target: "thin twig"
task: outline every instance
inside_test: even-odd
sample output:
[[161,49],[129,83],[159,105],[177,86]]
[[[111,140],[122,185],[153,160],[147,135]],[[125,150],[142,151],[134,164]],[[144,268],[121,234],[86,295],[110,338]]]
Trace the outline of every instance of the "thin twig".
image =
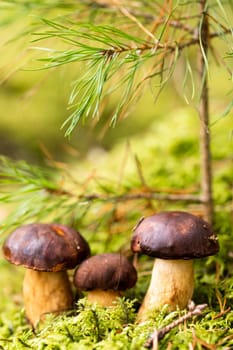
[[[139,176],[142,186],[146,189],[149,187],[146,182],[142,169],[142,166],[140,161],[138,157],[137,156],[136,154],[135,157],[134,157],[137,170],[137,172]],[[148,207],[153,208],[153,205],[151,200],[149,198],[148,200]]]
[[72,193],[65,190],[55,189],[46,188],[45,190],[51,194],[60,195],[68,195],[66,196],[77,198],[77,199],[92,202],[90,201],[111,202],[124,202],[134,200],[139,200],[143,199],[148,200],[158,200],[177,201],[181,201],[199,203],[203,203],[201,196],[193,194],[168,194],[153,192],[149,192],[127,193],[119,195],[103,195],[96,193],[87,194],[83,194],[77,195]]
[[[160,42],[144,44],[140,46],[117,47],[111,48],[111,50],[107,49],[105,49],[101,50],[102,56],[106,55],[109,57],[111,57],[116,54],[120,54],[129,52],[137,50],[139,52],[149,51],[150,50],[154,52],[154,51],[163,50],[167,53],[169,52],[173,52],[177,50],[179,52],[189,47],[200,44],[200,39],[198,35],[195,36],[189,40],[180,43],[176,42],[164,43]],[[227,35],[232,33],[231,29],[228,29],[222,32],[214,32],[210,33],[208,39],[211,40],[215,38],[218,38],[222,36]]]
[[194,306],[186,315],[182,316],[176,320],[172,322],[166,326],[158,330],[157,329],[152,333],[147,341],[144,345],[144,347],[149,348],[153,346],[153,349],[155,350],[154,343],[156,344],[158,341],[159,340],[163,338],[168,332],[180,324],[193,317],[194,316],[201,315],[203,310],[207,307],[207,304],[201,304]]
[[[128,13],[132,15],[135,18],[139,17],[145,20],[150,21],[156,21],[159,25],[163,24],[167,20],[164,18],[158,19],[158,16],[157,16],[152,13],[146,12],[142,12],[136,9],[127,8]],[[191,34],[193,34],[194,30],[189,26],[185,23],[180,23],[180,20],[187,21],[194,18],[199,18],[199,14],[196,15],[183,17],[178,20],[174,19],[168,22],[168,26],[177,28],[181,30],[185,31]],[[121,3],[117,5],[115,1],[113,2],[97,0],[95,1],[89,1],[85,2],[88,4],[89,3],[93,5],[94,2],[96,6],[98,6],[104,8],[110,9],[110,10],[114,11],[119,7]]]
[[205,219],[211,224],[213,223],[213,219],[214,209],[213,205],[212,174],[212,164],[210,144],[211,135],[210,134],[210,127],[209,96],[208,71],[208,61],[209,39],[209,26],[206,7],[207,7],[207,0],[200,0],[200,9],[202,14],[200,25],[200,29],[199,38],[200,42],[199,63],[200,67],[199,70],[200,90],[201,90],[199,107],[200,129],[200,151],[201,159],[200,163],[201,169],[201,185],[204,203]]
[[156,43],[158,43],[158,39],[139,21],[138,20],[138,19],[129,12],[125,7],[121,6],[119,8],[122,14],[129,18],[131,20],[135,23],[136,23],[139,28],[143,31]]
[[231,311],[231,307],[228,307],[228,308],[220,312],[212,318],[214,319],[214,320],[219,318]]

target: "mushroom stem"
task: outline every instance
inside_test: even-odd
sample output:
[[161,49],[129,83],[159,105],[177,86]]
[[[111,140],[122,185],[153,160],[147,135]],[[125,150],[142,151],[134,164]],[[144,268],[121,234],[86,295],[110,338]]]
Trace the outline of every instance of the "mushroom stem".
[[31,269],[27,269],[24,279],[23,286],[23,291],[24,301],[26,316],[31,325],[35,328],[37,324],[43,317],[46,313],[55,312],[61,312],[66,310],[72,308],[73,300],[72,292],[68,276],[66,271],[52,272],[46,272],[36,271]]
[[140,323],[146,320],[149,312],[154,309],[158,309],[167,304],[169,305],[169,310],[174,310],[177,308],[182,309],[186,307],[191,299],[193,293],[194,283],[193,260],[168,260],[156,259],[154,263],[150,284],[143,302],[139,310],[137,318]]
[[94,290],[88,291],[87,296],[87,300],[92,303],[96,303],[102,306],[106,306],[106,307],[114,305],[112,303],[115,301],[117,301],[117,298],[121,297],[122,295],[120,291],[95,289],[97,290]]

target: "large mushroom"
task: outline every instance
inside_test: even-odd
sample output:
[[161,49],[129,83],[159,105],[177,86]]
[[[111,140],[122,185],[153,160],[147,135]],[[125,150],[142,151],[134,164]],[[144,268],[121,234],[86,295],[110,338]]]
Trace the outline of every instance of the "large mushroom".
[[82,262],[77,268],[74,275],[74,284],[79,291],[87,291],[87,299],[92,303],[97,303],[103,306],[111,306],[113,301],[116,301],[118,297],[122,297],[122,292],[134,286],[137,280],[137,272],[133,265],[129,262],[127,258],[120,254],[116,253],[107,253],[105,254],[99,254],[91,257]]
[[71,287],[66,270],[74,268],[91,254],[88,244],[78,231],[61,224],[53,224],[35,223],[22,226],[17,229],[9,235],[3,246],[3,252],[6,259],[11,263],[17,265],[21,265],[27,268],[23,283],[23,293],[26,316],[31,325],[35,327],[45,313],[56,312],[64,311],[71,308],[73,304],[73,299]]
[[209,224],[201,218],[186,212],[178,211],[168,211],[159,213],[141,220],[135,227],[131,243],[131,248],[134,253],[142,253],[156,258],[153,267],[150,284],[143,302],[139,310],[138,317],[138,321],[144,321],[147,317],[148,312],[153,309],[158,309],[165,304],[169,305],[170,310],[185,308],[191,299],[193,294],[194,284],[193,259],[200,258],[212,255],[218,252],[219,248],[218,239]]

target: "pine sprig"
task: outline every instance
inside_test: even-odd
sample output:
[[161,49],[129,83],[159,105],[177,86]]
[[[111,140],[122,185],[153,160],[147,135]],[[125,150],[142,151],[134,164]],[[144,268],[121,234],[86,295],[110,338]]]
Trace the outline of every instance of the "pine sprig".
[[15,226],[35,220],[47,220],[50,216],[55,220],[59,220],[64,214],[64,218],[71,212],[75,201],[73,197],[71,202],[68,192],[67,192],[61,188],[59,180],[56,180],[54,173],[48,169],[43,169],[39,167],[31,165],[24,161],[20,161],[16,162],[5,157],[0,157],[0,190],[0,204],[10,206],[10,212],[8,216],[2,223],[0,229],[2,233]]
[[43,33],[34,33],[40,37],[32,42],[40,41],[44,39],[58,38],[72,46],[73,48],[59,52],[42,47],[33,47],[40,50],[46,50],[51,53],[48,57],[44,57],[39,60],[44,63],[43,68],[53,68],[62,65],[76,62],[84,64],[80,77],[73,82],[73,89],[69,101],[69,107],[75,110],[68,118],[62,126],[67,126],[66,135],[70,135],[80,119],[90,117],[99,117],[100,109],[100,105],[106,95],[114,94],[118,93],[119,102],[117,105],[113,114],[110,118],[112,124],[115,124],[122,111],[133,98],[146,80],[142,72],[145,65],[150,64],[157,54],[156,49],[160,45],[158,41],[152,42],[142,38],[130,34],[111,26],[92,25],[88,24],[76,26],[77,29],[67,27],[58,23],[45,20],[46,24],[52,27],[52,29]]
[[[131,29],[126,31],[122,24],[118,26],[95,23],[79,23],[72,21],[60,22],[42,18],[42,21],[49,29],[35,33],[33,43],[50,40],[54,46],[54,38],[67,45],[65,49],[59,50],[46,47],[33,47],[40,50],[47,50],[49,55],[38,60],[44,64],[40,69],[54,68],[62,65],[78,63],[83,65],[78,70],[78,78],[74,78],[72,91],[69,101],[69,109],[74,110],[62,125],[66,128],[66,136],[71,134],[80,120],[90,117],[99,118],[101,114],[101,108],[106,96],[111,95],[112,99],[116,96],[118,101],[112,114],[109,118],[109,124],[114,125],[121,116],[127,114],[128,108],[139,97],[144,85],[159,76],[155,83],[157,97],[173,75],[179,57],[184,49],[198,44],[203,52],[203,44],[201,38],[201,32],[197,32],[195,28],[201,28],[201,17],[192,16],[185,18],[190,20],[190,27],[182,23],[182,15],[185,10],[186,4],[178,4],[166,9],[156,17],[147,18],[148,24],[133,7],[125,8],[119,4],[103,3],[96,2],[97,6],[103,4],[103,8],[112,9],[114,5],[118,15],[120,12],[125,18],[125,25]],[[221,16],[218,14],[209,18],[213,28],[218,30],[210,33],[209,38],[217,37],[221,35],[230,33],[230,27],[221,25]],[[184,75],[183,86],[187,84],[187,78],[191,80],[193,100],[196,90],[195,86],[194,69],[185,53],[187,70]],[[217,7],[221,15],[226,14],[218,1],[217,1],[207,5]],[[209,69],[205,58],[207,71]],[[133,21],[133,26],[128,24]],[[193,4],[194,9],[198,6]],[[184,92],[186,100],[188,99]],[[181,18],[178,22],[177,18]]]
[[45,170],[40,167],[30,165],[27,161],[18,161],[14,162],[10,159],[1,155],[0,159],[0,163],[1,167],[0,166],[1,185],[4,184],[34,184],[35,186],[42,183],[45,187],[53,189],[52,183],[48,181],[49,177],[49,172],[46,173]]
[[[15,7],[15,16],[23,11],[24,15],[33,13],[34,28],[32,45],[43,42],[44,46],[31,46],[39,52],[46,52],[48,56],[37,59],[41,62],[39,69],[57,68],[64,65],[72,64],[76,72],[72,82],[72,89],[68,105],[70,114],[63,124],[67,136],[71,134],[79,121],[88,118],[100,118],[107,96],[111,96],[112,100],[117,102],[112,113],[109,117],[109,125],[115,125],[118,119],[129,113],[129,107],[137,102],[141,94],[143,87],[152,82],[155,90],[155,100],[172,77],[176,67],[178,60],[184,49],[197,45],[202,46],[202,42],[196,28],[200,27],[201,16],[197,14],[199,10],[197,3],[188,4],[184,2],[178,2],[172,5],[166,4],[162,10],[159,4],[148,1],[126,2],[115,2],[101,0],[76,2],[71,0],[65,3],[58,0],[52,3],[46,0],[42,0],[37,3],[26,1],[12,1]],[[221,2],[217,0],[208,2],[209,20],[211,30],[209,34],[209,39],[230,34],[232,29],[231,22],[226,7],[231,5],[230,1]],[[187,70],[183,78],[183,87],[187,87],[187,81],[191,81],[192,87],[192,100],[197,90],[195,84],[195,69],[185,53]],[[0,4],[8,10],[9,2],[3,0]],[[189,99],[184,90],[184,97],[188,103]],[[62,13],[56,13],[55,8],[59,8]],[[35,24],[38,19],[40,24]],[[227,44],[232,44],[229,39]],[[28,29],[24,33],[29,34]],[[61,48],[57,49],[57,43]]]

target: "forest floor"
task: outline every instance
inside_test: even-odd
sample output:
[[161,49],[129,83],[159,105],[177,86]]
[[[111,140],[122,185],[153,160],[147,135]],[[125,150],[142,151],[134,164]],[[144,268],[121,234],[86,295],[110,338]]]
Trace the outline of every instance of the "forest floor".
[[[76,303],[73,310],[58,316],[50,315],[34,330],[26,323],[22,294],[23,268],[11,265],[1,257],[0,264],[1,279],[0,298],[0,348],[5,350],[36,349],[58,350],[123,349],[143,349],[148,338],[155,329],[159,329],[187,314],[188,310],[169,312],[165,306],[162,310],[152,312],[148,320],[142,324],[135,323],[138,308],[142,301],[149,283],[153,259],[145,257],[138,257],[138,284],[112,307],[106,308],[89,304],[83,294]],[[215,219],[214,228],[219,237],[220,251],[217,255],[195,261],[195,287],[193,299],[196,305],[206,303],[207,307],[198,315],[192,317],[170,330],[159,342],[159,349],[194,349],[228,350],[233,349],[233,241],[232,216],[232,141],[226,131],[230,126],[230,121],[224,122],[214,135],[213,148]],[[181,193],[199,190],[200,172],[198,150],[198,141],[192,134],[192,125],[188,124],[185,129],[177,120],[172,120],[169,129],[169,136],[166,125],[152,125],[143,139],[143,149],[141,145],[142,136],[134,137],[130,145],[119,145],[107,154],[98,153],[98,166],[101,170],[101,175],[95,185],[97,191],[102,185],[102,190],[114,194],[128,191],[133,194],[134,187],[143,191],[153,188],[174,191]],[[202,215],[202,209],[200,205],[161,201],[136,200],[131,202],[113,203],[97,203],[83,224],[82,231],[91,245],[92,253],[120,251],[132,258],[130,251],[130,241],[132,229],[142,215],[146,216],[162,210],[180,209]],[[70,172],[88,178],[88,173],[95,164],[92,156],[92,163],[86,161],[78,165],[74,163],[69,166]],[[96,211],[101,215],[102,221],[97,224]],[[85,228],[85,224],[91,217],[93,221]],[[166,143],[161,144],[162,139],[166,139]],[[72,270],[69,277],[72,281]],[[172,131],[176,129],[176,136]]]

